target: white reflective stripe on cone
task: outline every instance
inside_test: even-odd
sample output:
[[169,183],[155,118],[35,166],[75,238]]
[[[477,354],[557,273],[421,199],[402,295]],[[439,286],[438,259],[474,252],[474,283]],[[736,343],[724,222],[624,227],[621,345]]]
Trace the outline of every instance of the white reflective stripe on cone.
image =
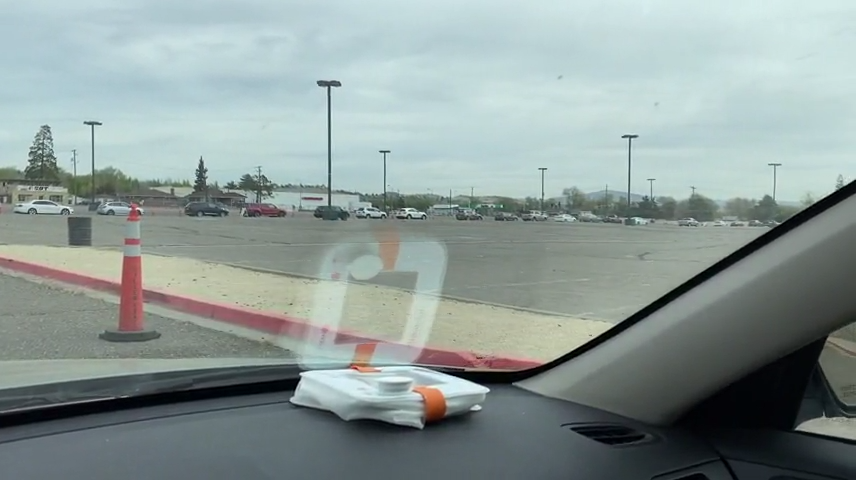
[[141,257],[141,245],[124,245],[124,257]]
[[125,238],[134,239],[141,239],[141,230],[139,221],[127,221],[126,233]]

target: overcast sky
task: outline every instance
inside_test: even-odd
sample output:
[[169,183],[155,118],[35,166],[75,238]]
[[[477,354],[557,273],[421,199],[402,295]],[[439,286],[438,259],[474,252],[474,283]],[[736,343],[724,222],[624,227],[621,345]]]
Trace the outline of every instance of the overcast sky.
[[655,195],[688,196],[692,184],[709,197],[759,196],[772,190],[772,162],[780,162],[778,198],[797,201],[805,192],[829,193],[839,173],[852,178],[856,103],[856,4],[852,0],[691,2],[675,0],[518,0],[336,0],[198,0],[187,3],[163,0],[0,0],[0,70],[0,165],[24,166],[29,145],[40,124],[50,124],[62,167],[70,167],[71,149],[78,149],[79,172],[89,171],[90,142],[87,118],[104,122],[96,131],[96,161],[141,177],[191,178],[200,154],[207,160],[211,179],[226,182],[260,165],[274,182],[326,183],[326,96],[314,83],[319,79],[339,79],[344,87],[333,91],[333,186],[377,192],[383,187],[380,149],[390,149],[387,182],[392,190],[495,194],[520,196],[540,194],[540,167],[546,167],[547,196],[573,184],[586,191],[627,188],[627,145],[622,133],[640,134],[633,147],[633,191],[648,192],[647,178],[656,178]]

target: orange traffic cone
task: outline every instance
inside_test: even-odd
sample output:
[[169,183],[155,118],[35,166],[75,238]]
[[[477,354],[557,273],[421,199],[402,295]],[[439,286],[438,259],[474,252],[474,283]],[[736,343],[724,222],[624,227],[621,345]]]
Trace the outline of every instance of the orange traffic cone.
[[144,329],[143,288],[140,228],[141,217],[136,205],[132,203],[130,212],[127,220],[127,231],[124,243],[124,254],[122,271],[118,329],[114,330],[107,330],[99,335],[101,339],[113,342],[138,342],[147,341],[159,338],[161,334],[157,331]]

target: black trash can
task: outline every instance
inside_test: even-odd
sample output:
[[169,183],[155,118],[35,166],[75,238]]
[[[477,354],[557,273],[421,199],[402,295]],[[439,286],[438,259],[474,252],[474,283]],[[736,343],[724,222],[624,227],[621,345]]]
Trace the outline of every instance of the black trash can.
[[92,246],[92,217],[86,216],[77,217],[73,216],[69,216],[67,219],[68,237],[68,246]]

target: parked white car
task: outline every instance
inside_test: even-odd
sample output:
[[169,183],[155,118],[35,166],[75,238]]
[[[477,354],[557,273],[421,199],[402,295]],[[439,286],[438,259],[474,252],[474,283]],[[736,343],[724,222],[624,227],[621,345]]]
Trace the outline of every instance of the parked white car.
[[360,207],[355,212],[355,218],[362,219],[383,219],[387,218],[387,214],[379,209],[374,207]]
[[[99,205],[96,213],[100,215],[122,215],[126,216],[130,214],[131,208],[131,204],[124,202],[107,202]],[[144,215],[144,210],[138,206],[137,209],[140,215]]]
[[578,221],[575,217],[569,214],[562,214],[551,217],[552,221],[557,222],[570,223]]
[[693,218],[688,217],[686,218],[680,219],[678,222],[678,226],[683,226],[696,227],[701,226],[699,222]]
[[61,204],[47,200],[35,200],[30,202],[17,203],[13,209],[14,213],[34,215],[38,214],[61,215],[69,215],[73,213],[73,208],[70,206]]
[[416,219],[427,220],[427,214],[413,208],[404,208],[397,211],[395,215],[397,219]]

